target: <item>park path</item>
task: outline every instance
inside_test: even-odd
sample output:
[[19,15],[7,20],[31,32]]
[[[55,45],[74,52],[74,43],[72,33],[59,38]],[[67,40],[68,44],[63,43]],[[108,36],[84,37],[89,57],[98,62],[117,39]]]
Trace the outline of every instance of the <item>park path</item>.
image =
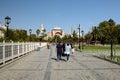
[[40,52],[34,51],[30,53],[22,58],[14,62],[7,65],[0,69],[0,80],[120,80],[120,66],[116,64],[111,63],[97,58],[92,56],[93,55],[85,53],[77,52],[77,51],[73,54],[71,54],[70,59],[67,63],[66,61],[66,57],[62,57],[62,60],[58,61],[56,61],[56,55],[55,46],[52,46],[51,49],[47,49],[46,47],[42,48]]

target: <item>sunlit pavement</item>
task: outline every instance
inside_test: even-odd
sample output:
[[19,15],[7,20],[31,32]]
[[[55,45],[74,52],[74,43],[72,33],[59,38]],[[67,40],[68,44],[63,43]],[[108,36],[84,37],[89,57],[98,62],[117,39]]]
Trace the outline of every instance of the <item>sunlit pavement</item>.
[[36,51],[31,52],[30,54],[8,65],[7,65],[0,69],[0,80],[120,80],[120,66],[116,64],[111,63],[97,58],[92,56],[92,55],[85,53],[77,52],[77,51],[73,54],[70,55],[70,60],[68,61],[66,61],[66,57],[61,57],[63,58],[59,61],[56,60],[56,52],[55,47],[51,47],[51,49],[47,49],[45,46],[44,48],[42,48],[40,52]]

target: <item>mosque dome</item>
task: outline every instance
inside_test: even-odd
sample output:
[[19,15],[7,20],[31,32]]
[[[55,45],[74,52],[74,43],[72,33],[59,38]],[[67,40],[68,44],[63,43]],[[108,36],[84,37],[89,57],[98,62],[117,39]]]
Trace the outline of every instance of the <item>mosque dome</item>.
[[52,29],[57,29],[61,30],[61,28],[59,27],[55,27]]

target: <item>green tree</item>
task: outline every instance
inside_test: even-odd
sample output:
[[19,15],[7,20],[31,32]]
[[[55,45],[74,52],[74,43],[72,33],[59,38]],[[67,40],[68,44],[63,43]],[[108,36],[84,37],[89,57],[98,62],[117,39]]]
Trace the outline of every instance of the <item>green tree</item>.
[[27,36],[27,31],[25,30],[19,30],[19,41],[26,41],[26,39],[28,35]]
[[92,36],[91,32],[88,32],[85,36],[85,40],[87,44],[91,44],[90,43],[92,40]]
[[12,41],[19,41],[20,37],[19,39],[19,30],[15,30],[14,33],[14,40]]
[[67,35],[66,35],[62,38],[62,42],[65,43],[68,41]]
[[60,42],[61,42],[61,40],[60,36],[56,35],[52,38],[52,42],[57,42],[55,43]]
[[115,36],[117,39],[118,44],[120,44],[120,25],[116,25],[114,29],[114,34],[117,36]]
[[94,43],[95,46],[97,42],[98,41],[100,36],[99,34],[99,30],[95,25],[92,30],[92,32],[93,38],[92,36]]
[[37,41],[36,35],[35,34],[31,34],[31,41],[33,42]]
[[[104,21],[99,24],[98,29],[99,27],[99,33],[100,31],[99,35],[100,33],[100,39],[103,44],[106,43],[110,43],[111,34],[112,32],[112,36],[115,35],[114,32],[115,22],[111,19],[108,21]],[[115,41],[116,43],[115,37],[113,41]]]
[[77,32],[74,30],[72,34],[72,41],[71,39],[72,43],[77,43],[75,42],[79,40],[78,39]]
[[47,36],[45,35],[46,29],[45,29],[41,31],[43,32],[42,35],[43,37]]
[[36,31],[37,37],[39,37],[40,31],[38,28]]
[[42,40],[44,40],[45,42],[44,37],[48,36],[47,35],[46,32],[46,29],[43,29],[42,31],[42,35],[41,36]]

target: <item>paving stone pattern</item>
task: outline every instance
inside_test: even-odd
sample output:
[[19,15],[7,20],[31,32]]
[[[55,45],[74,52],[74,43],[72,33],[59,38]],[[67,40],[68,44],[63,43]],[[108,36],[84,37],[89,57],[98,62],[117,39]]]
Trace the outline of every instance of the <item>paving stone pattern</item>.
[[40,52],[34,51],[30,53],[26,56],[8,65],[7,65],[0,69],[0,80],[120,80],[120,65],[119,65],[102,60],[95,57],[87,53],[77,52],[77,51],[73,54],[70,55],[70,60],[68,61],[66,61],[66,57],[61,57],[63,58],[59,61],[56,60],[56,53],[55,46],[52,46],[51,49],[47,49],[46,47],[42,48]]

